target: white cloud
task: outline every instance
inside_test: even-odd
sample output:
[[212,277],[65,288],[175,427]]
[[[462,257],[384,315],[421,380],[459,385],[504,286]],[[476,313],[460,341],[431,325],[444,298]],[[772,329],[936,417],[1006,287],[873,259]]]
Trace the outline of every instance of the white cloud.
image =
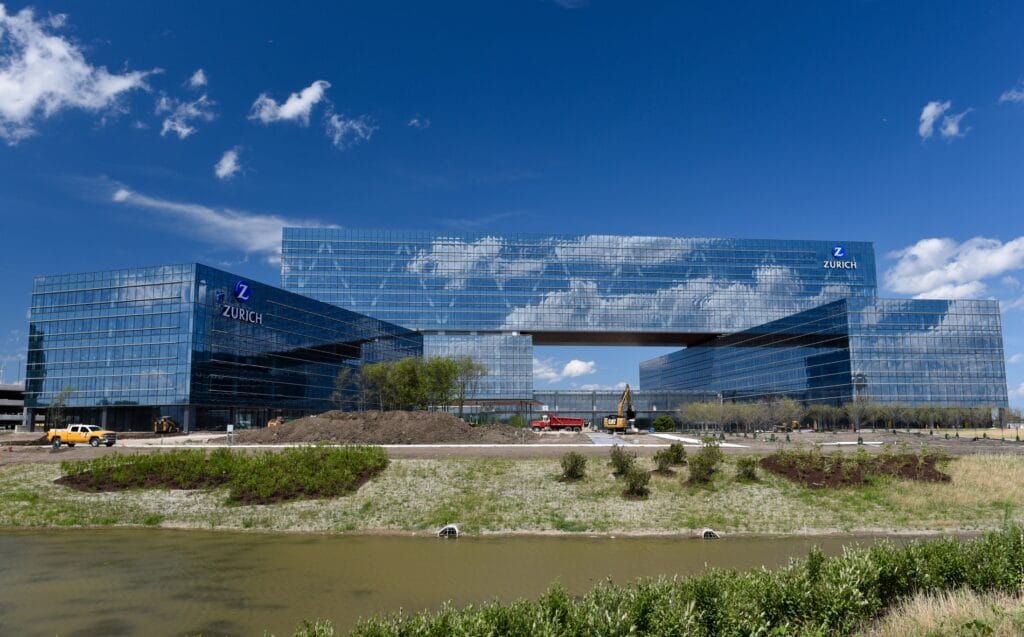
[[354,118],[347,118],[343,115],[331,113],[326,120],[325,124],[328,136],[336,148],[343,149],[353,146],[363,141],[369,140],[378,127],[374,125],[371,119],[366,116],[361,116]]
[[198,204],[178,202],[151,197],[120,187],[111,195],[112,201],[147,210],[156,211],[177,222],[174,226],[182,232],[220,246],[227,246],[242,250],[248,254],[254,253],[266,256],[270,263],[280,263],[282,228],[300,226],[323,227],[323,223],[313,220],[297,220],[274,215],[224,208],[215,208]]
[[31,8],[10,15],[0,3],[0,136],[11,146],[33,135],[39,122],[64,109],[75,108],[93,111],[114,107],[121,95],[135,89],[148,89],[144,79],[152,72],[135,71],[112,75],[105,67],[94,67],[87,63],[81,50],[76,44],[54,33],[66,23],[66,16],[60,15],[37,21]]
[[212,109],[215,104],[204,94],[194,101],[188,102],[182,102],[166,96],[162,96],[157,100],[156,114],[169,113],[162,123],[161,136],[165,136],[169,133],[175,133],[182,140],[194,134],[197,130],[192,122],[205,121],[211,121],[216,117]]
[[195,71],[188,81],[189,86],[196,89],[204,87],[208,84],[208,80],[204,71],[201,67]]
[[562,373],[562,377],[577,377],[585,375],[596,373],[596,366],[594,361],[583,361],[576,359],[571,359],[564,367]]
[[912,295],[916,298],[977,298],[987,290],[986,279],[1002,276],[1011,271],[1024,268],[1024,236],[1004,243],[995,239],[976,237],[960,243],[948,238],[928,238],[888,255],[899,260],[885,273],[886,286],[894,292]]
[[1024,83],[1017,86],[1002,93],[999,99],[999,103],[1001,104],[1009,102],[1012,103],[1024,103]]
[[926,104],[921,112],[918,132],[921,139],[928,139],[933,135],[935,123],[951,106],[951,102],[947,100],[944,102],[932,101]]
[[320,102],[325,99],[325,92],[331,86],[329,82],[322,80],[318,80],[298,93],[292,93],[282,105],[265,93],[260,94],[251,107],[249,119],[257,120],[265,124],[282,121],[297,121],[304,126],[308,125],[312,109]]
[[226,151],[221,158],[216,164],[214,168],[214,172],[217,177],[222,180],[229,179],[241,170],[241,166],[239,160],[240,150],[239,146]]
[[959,137],[963,137],[970,129],[961,130],[960,123],[963,117],[973,110],[970,108],[958,114],[948,115],[944,117],[940,132],[943,138],[949,140]]
[[1024,383],[1021,383],[1016,389],[1012,389],[1008,392],[1011,398],[1024,398]]
[[427,118],[423,117],[417,115],[410,119],[407,124],[410,127],[418,129],[424,129],[429,128],[431,124],[431,120]]
[[595,373],[598,370],[594,361],[584,361],[573,359],[568,362],[559,370],[552,359],[543,359],[533,358],[533,377],[552,384],[568,378],[574,378]]
[[1008,358],[1008,363],[1013,364],[1024,362],[1024,353],[1016,353]]

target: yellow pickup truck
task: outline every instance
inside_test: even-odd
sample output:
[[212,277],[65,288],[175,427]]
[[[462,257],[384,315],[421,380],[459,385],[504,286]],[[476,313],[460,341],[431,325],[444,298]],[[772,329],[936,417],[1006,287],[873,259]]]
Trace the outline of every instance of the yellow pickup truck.
[[52,429],[47,432],[47,439],[55,449],[59,449],[63,443],[71,447],[78,443],[88,444],[97,448],[101,443],[111,448],[116,442],[118,436],[115,432],[103,429],[95,425],[79,425],[70,425],[65,429]]

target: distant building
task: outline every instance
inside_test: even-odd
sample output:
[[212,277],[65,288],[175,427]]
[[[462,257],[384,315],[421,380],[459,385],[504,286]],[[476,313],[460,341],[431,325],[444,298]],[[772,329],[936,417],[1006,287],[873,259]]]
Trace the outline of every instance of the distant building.
[[24,413],[24,384],[0,384],[0,429],[13,429],[23,423]]

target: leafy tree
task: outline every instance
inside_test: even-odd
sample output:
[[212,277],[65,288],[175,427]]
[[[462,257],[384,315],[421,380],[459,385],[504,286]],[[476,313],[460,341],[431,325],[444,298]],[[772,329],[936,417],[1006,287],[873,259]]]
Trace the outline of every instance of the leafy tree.
[[434,357],[425,361],[424,370],[425,376],[427,400],[428,404],[435,407],[444,408],[451,404],[455,396],[459,373],[459,365],[454,359],[439,357]]
[[361,371],[363,396],[365,407],[386,410],[394,409],[394,393],[390,369],[390,363],[384,362],[364,364]]
[[676,422],[672,417],[666,414],[662,414],[653,420],[652,424],[656,432],[664,432],[675,431],[676,427]]
[[425,409],[428,402],[428,386],[424,359],[416,357],[408,357],[393,363],[389,371],[392,386],[395,393],[395,408],[406,410]]

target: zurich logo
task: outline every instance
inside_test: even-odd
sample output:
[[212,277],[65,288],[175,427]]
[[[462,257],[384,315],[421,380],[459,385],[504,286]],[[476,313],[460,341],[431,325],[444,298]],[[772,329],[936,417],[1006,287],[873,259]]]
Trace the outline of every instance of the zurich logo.
[[244,280],[238,280],[234,287],[234,295],[236,299],[242,302],[247,302],[251,297],[251,288],[248,282]]
[[215,293],[215,299],[217,304],[223,304],[226,296],[224,290],[216,290]]
[[833,247],[832,252],[832,256],[835,258],[841,258],[846,255],[845,248],[837,245]]

